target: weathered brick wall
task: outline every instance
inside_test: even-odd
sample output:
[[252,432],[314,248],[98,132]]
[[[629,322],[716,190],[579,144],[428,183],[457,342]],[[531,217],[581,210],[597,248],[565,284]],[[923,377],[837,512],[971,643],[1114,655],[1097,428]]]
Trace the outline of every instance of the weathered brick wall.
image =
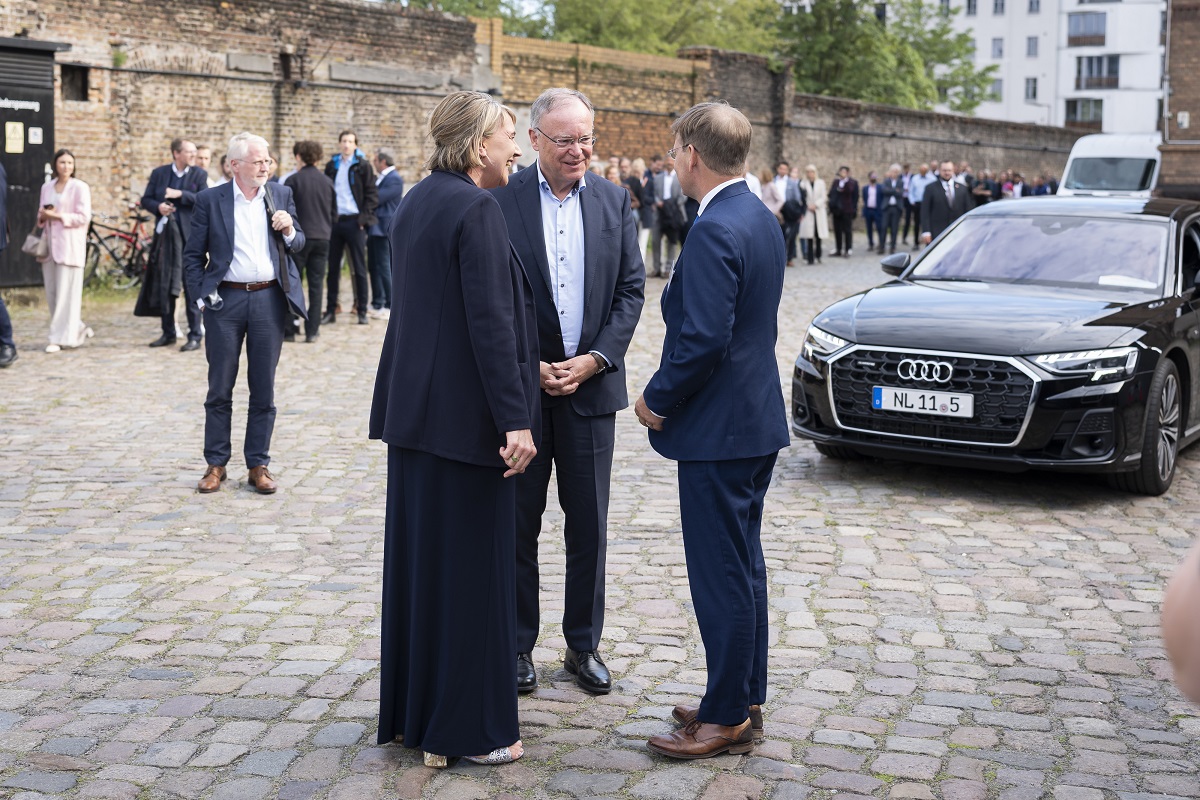
[[[57,62],[90,66],[88,102],[56,100],[56,142],[75,151],[81,176],[92,184],[97,210],[115,213],[140,192],[151,169],[169,159],[168,141],[181,134],[222,154],[229,137],[245,129],[265,136],[280,153],[285,170],[292,165],[291,146],[297,139],[314,138],[332,153],[339,129],[353,127],[364,149],[387,147],[397,152],[399,169],[409,182],[422,176],[428,114],[441,96],[456,88],[472,87],[475,64],[475,24],[444,14],[356,0],[324,0],[321,4],[267,0],[195,0],[189,3],[142,2],[138,0],[13,0],[0,6],[0,30],[5,36],[27,28],[30,38],[69,42],[73,49],[57,55]],[[233,69],[229,58],[260,62],[249,69]]]
[[[1172,2],[1171,9],[1167,71],[1170,81],[1169,110],[1160,176],[1159,191],[1165,195],[1200,199],[1200,2]],[[1190,119],[1188,128],[1179,128],[1179,112],[1186,112]]]

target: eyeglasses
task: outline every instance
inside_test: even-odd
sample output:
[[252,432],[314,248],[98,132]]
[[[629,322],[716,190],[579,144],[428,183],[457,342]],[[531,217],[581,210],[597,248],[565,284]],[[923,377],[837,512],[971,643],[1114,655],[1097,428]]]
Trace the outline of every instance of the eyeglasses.
[[256,169],[260,169],[264,167],[270,168],[275,163],[273,159],[250,161],[246,161],[239,159],[232,159],[232,161],[236,161],[240,163],[247,163],[253,165]]
[[695,147],[689,144],[683,144],[676,148],[672,148],[666,152],[667,157],[672,158],[670,159],[675,160],[677,156],[680,152],[688,147],[693,147],[694,151]]
[[533,128],[543,137],[553,143],[560,149],[568,149],[574,145],[578,144],[581,148],[589,148],[595,145],[598,137],[594,135],[585,136],[577,138],[555,138],[548,135],[539,128]]

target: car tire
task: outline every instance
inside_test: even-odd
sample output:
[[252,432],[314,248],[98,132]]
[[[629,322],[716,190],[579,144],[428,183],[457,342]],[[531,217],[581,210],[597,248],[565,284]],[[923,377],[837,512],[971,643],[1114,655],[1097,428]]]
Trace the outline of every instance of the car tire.
[[814,443],[816,449],[823,457],[840,460],[860,460],[866,457],[852,449],[844,446],[825,443]]
[[1150,387],[1143,430],[1143,441],[1141,462],[1136,470],[1111,475],[1113,486],[1126,491],[1153,496],[1161,495],[1169,489],[1176,473],[1179,442],[1182,426],[1182,390],[1177,367],[1169,358],[1163,358],[1156,368]]

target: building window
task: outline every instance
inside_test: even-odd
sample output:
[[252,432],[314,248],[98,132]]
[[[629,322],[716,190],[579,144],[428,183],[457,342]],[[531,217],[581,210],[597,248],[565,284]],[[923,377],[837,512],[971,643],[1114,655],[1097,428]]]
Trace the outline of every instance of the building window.
[[1068,14],[1068,46],[1101,46],[1105,45],[1106,23],[1106,14],[1102,12],[1081,12]]
[[1040,13],[1041,0],[1028,0],[1028,13],[1032,15]]
[[1099,99],[1081,98],[1066,100],[1066,107],[1065,122],[1067,126],[1097,130],[1102,129],[1103,107],[1103,101]]
[[1025,101],[1033,101],[1037,100],[1037,78],[1025,78]]
[[1029,36],[1027,39],[1027,44],[1026,51],[1027,57],[1038,57],[1039,39],[1037,36]]
[[951,12],[951,0],[940,0],[940,13],[944,16],[950,16]]
[[977,0],[966,0],[965,11],[965,16],[976,16],[977,12]]
[[69,65],[65,64],[60,67],[61,73],[61,92],[63,101],[88,101],[89,71],[87,66]]
[[997,59],[1002,59],[1004,54],[1003,41],[1002,37],[992,38],[992,58]]
[[990,91],[990,99],[997,102],[1001,101],[1003,96],[1003,80],[998,78],[993,80]]
[[1075,88],[1081,90],[1119,88],[1120,59],[1118,55],[1103,56],[1077,57],[1077,70]]
[[1003,15],[1005,12],[1005,0],[993,0],[993,15]]

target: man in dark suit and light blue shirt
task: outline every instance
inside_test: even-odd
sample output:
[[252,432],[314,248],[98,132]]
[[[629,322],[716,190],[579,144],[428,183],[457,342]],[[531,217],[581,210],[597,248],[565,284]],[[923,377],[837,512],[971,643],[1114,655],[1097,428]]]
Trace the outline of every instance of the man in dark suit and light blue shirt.
[[367,247],[367,260],[371,289],[371,309],[367,316],[383,319],[390,318],[392,280],[388,231],[391,220],[404,195],[404,181],[395,168],[395,159],[390,150],[379,149],[374,162],[377,173],[375,180],[378,194],[377,221],[368,228]]
[[[177,225],[181,244],[186,247],[189,235],[192,212],[198,193],[208,189],[207,172],[194,164],[197,156],[197,146],[189,141],[177,138],[170,143],[172,162],[158,167],[152,171],[140,204],[158,220],[155,230],[157,236],[169,235],[168,226]],[[159,269],[173,268],[172,273],[162,275],[171,288],[167,293],[167,307],[162,314],[162,336],[149,345],[156,348],[176,343],[175,304],[179,289],[184,289],[188,330],[186,343],[181,347],[182,351],[199,350],[202,334],[202,320],[193,298],[187,295],[182,276],[173,270],[179,262],[164,258]]]
[[622,187],[587,175],[595,139],[593,107],[585,95],[570,89],[549,89],[532,104],[530,139],[539,159],[494,191],[506,218],[510,241],[531,277],[537,313],[542,397],[541,442],[536,456],[517,486],[517,689],[523,693],[535,690],[538,679],[531,654],[539,632],[537,543],[552,469],[556,469],[559,498],[565,517],[566,570],[563,633],[567,648],[565,665],[585,690],[600,694],[611,691],[611,677],[598,652],[603,625],[607,520],[616,413],[628,405],[624,359],[642,309],[645,273],[628,192]]
[[296,212],[291,188],[279,183],[267,184],[273,164],[266,140],[244,132],[230,139],[228,154],[234,180],[201,194],[196,203],[192,228],[184,254],[184,270],[189,291],[206,314],[207,326],[208,393],[205,403],[204,454],[208,467],[197,488],[200,493],[216,492],[226,477],[226,467],[231,455],[232,396],[244,340],[246,348],[249,401],[244,453],[249,472],[248,483],[263,495],[275,492],[278,486],[268,469],[270,444],[276,413],[274,402],[274,381],[289,308],[306,318],[300,275],[291,255],[305,246],[304,234],[294,222]]
[[762,729],[761,705],[766,699],[768,626],[766,572],[760,537],[764,499],[779,450],[790,443],[775,351],[778,309],[784,280],[786,249],[774,215],[748,189],[742,177],[751,139],[751,124],[741,113],[724,103],[701,103],[673,122],[674,150],[680,182],[689,197],[702,198],[699,215],[661,300],[666,332],[660,365],[634,406],[639,420],[650,429],[650,443],[658,453],[677,462],[684,546],[692,599],[706,654],[708,680],[700,707],[677,706],[672,716],[684,726],[672,734],[652,737],[649,749],[669,757],[689,759],[748,752]]

